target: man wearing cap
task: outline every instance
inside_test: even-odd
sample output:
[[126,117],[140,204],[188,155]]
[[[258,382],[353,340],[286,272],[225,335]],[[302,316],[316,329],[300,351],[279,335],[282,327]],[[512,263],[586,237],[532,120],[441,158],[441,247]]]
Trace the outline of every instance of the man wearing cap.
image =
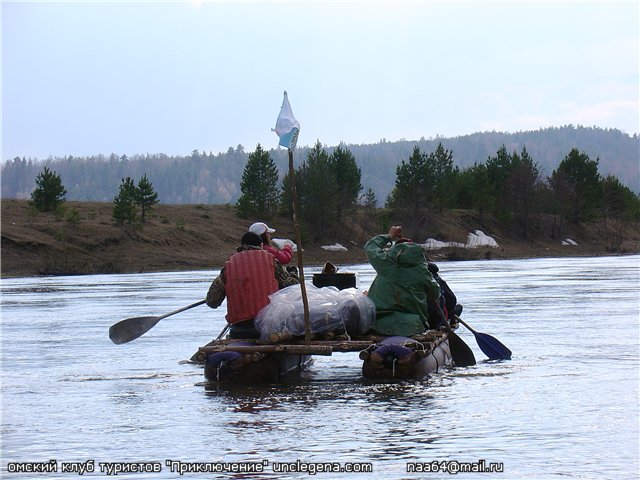
[[292,256],[292,249],[290,244],[286,243],[281,251],[272,245],[271,238],[271,234],[275,232],[275,229],[271,228],[266,224],[262,222],[257,222],[250,225],[249,231],[255,233],[261,237],[263,245],[262,244],[263,249],[270,253],[283,265],[287,265],[291,262]]
[[254,327],[254,318],[261,309],[269,303],[269,295],[282,288],[300,283],[298,278],[290,273],[269,253],[262,249],[262,238],[254,232],[246,232],[241,239],[241,243],[236,252],[227,261],[219,274],[212,283],[207,294],[206,303],[212,308],[217,308],[227,298],[227,312],[226,319],[230,326],[230,338],[258,338],[259,334]]
[[[374,323],[374,329],[378,334],[410,336],[424,332],[427,328],[437,328],[440,318],[429,318],[428,305],[437,303],[440,295],[440,287],[428,269],[422,247],[401,236],[401,226],[392,226],[388,234],[378,235],[369,240],[364,247],[367,257],[377,274],[368,292],[368,296],[376,305],[376,319]],[[390,248],[386,248],[389,243],[393,243]]]

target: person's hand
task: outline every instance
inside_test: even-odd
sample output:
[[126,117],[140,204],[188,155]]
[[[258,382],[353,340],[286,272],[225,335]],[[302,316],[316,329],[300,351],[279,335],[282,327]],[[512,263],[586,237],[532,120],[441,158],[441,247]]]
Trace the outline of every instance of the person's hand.
[[402,235],[402,227],[400,226],[392,226],[389,231],[389,236],[392,241],[395,241],[399,239]]

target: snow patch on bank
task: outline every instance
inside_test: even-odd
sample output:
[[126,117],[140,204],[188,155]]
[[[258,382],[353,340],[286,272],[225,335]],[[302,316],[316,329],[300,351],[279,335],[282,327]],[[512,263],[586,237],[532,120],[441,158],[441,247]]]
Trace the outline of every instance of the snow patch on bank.
[[[436,250],[449,247],[460,248],[474,248],[485,247],[498,248],[498,243],[492,237],[479,230],[468,233],[467,243],[455,242],[443,242],[429,237],[424,243],[420,244],[425,250]],[[283,248],[285,244],[290,244],[294,252],[298,250],[294,242],[288,239],[277,239],[275,238],[271,240],[279,249]],[[321,246],[321,248],[327,251],[349,251],[346,247],[339,243]],[[566,241],[575,244],[572,240],[567,239]]]
[[451,247],[460,248],[464,248],[467,246],[463,243],[457,242],[443,242],[432,238],[428,238],[425,243],[421,244],[422,247],[429,250],[434,250]]
[[330,251],[347,251],[348,249],[342,245],[338,243],[334,243],[336,244],[325,246],[321,246],[322,249]]
[[562,246],[567,246],[572,245],[570,246],[575,246],[579,245],[573,240],[568,238],[564,240],[561,243]]
[[[436,250],[446,248],[465,248],[470,249],[484,247],[497,248],[499,246],[495,239],[487,235],[480,230],[476,230],[468,234],[466,243],[456,242],[445,242],[437,240],[433,238],[428,238],[424,243],[420,244],[425,250]],[[280,250],[287,244],[291,245],[293,253],[297,251],[297,246],[291,239],[285,239],[273,238],[272,241]],[[339,243],[331,245],[320,246],[327,251],[349,251],[346,247]],[[568,238],[561,242],[561,246],[576,246],[579,244],[572,239]]]
[[442,242],[431,238],[427,239],[425,243],[421,244],[426,250],[435,250],[448,247],[461,248],[473,248],[486,247],[497,248],[498,245],[494,238],[485,234],[485,233],[479,230],[475,230],[474,232],[470,232],[468,235],[466,244],[458,242]]
[[497,248],[498,246],[497,242],[491,237],[485,234],[479,230],[475,230],[475,232],[468,234],[466,248],[474,248],[487,246],[490,247]]

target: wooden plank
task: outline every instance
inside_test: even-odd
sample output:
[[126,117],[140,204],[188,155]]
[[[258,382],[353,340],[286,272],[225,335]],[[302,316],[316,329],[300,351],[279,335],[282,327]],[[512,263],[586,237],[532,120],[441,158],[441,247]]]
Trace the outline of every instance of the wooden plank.
[[[241,340],[252,345],[235,345],[238,340],[230,339],[215,340],[198,350],[206,354],[227,351],[233,351],[243,353],[284,353],[304,355],[331,355],[335,352],[356,352],[368,349],[388,337],[371,335],[350,340],[313,340],[308,344],[302,339],[290,339],[285,343],[265,343],[258,339],[252,340]],[[403,345],[407,348],[430,352],[447,338],[446,332],[431,331],[424,334],[414,336]]]
[[327,345],[279,345],[215,345],[202,347],[198,350],[207,354],[228,351],[243,353],[283,353],[299,355],[324,355],[328,356],[332,355],[333,351],[332,347]]

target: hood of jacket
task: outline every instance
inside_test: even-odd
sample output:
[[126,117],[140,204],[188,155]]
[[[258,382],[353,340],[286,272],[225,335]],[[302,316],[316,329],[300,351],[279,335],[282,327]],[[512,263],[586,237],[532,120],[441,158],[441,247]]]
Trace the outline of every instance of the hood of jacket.
[[403,243],[396,243],[388,250],[388,256],[394,260],[399,266],[412,267],[425,263],[425,259],[422,247],[414,243],[405,242]]

